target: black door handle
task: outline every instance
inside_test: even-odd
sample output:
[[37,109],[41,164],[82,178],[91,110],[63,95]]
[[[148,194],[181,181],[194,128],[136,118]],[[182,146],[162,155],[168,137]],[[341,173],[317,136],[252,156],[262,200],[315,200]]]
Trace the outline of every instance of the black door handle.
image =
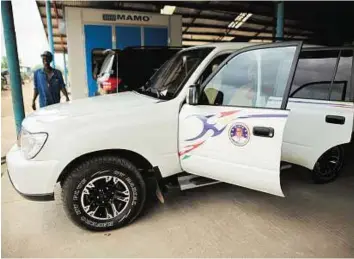
[[345,118],[344,116],[332,115],[327,115],[325,119],[327,123],[336,124],[338,124],[343,125],[345,122]]
[[274,128],[270,127],[263,127],[257,126],[253,128],[253,135],[263,137],[267,137],[272,138],[274,135]]

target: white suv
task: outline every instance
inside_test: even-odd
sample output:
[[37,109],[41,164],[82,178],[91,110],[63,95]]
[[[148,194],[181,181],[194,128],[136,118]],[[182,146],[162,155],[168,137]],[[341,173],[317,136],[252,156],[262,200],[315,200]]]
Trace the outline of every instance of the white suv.
[[[106,230],[120,227],[133,221],[140,213],[144,205],[147,193],[146,183],[149,176],[156,180],[156,194],[162,199],[161,190],[170,179],[176,179],[181,189],[193,188],[219,182],[225,182],[284,197],[280,183],[280,166],[282,161],[300,165],[310,169],[316,182],[327,182],[336,178],[341,167],[343,154],[342,145],[350,142],[353,125],[353,48],[329,49],[302,49],[302,44],[296,41],[270,44],[232,43],[206,45],[185,49],[179,52],[161,67],[141,90],[90,98],[46,107],[31,114],[23,121],[20,139],[7,155],[9,176],[16,190],[29,199],[53,199],[54,186],[59,182],[62,187],[63,204],[71,219],[79,225],[92,230]],[[320,98],[301,96],[301,90],[312,84],[305,79],[316,80],[319,76],[317,70],[321,64],[325,66],[323,82]],[[329,60],[322,59],[321,53],[328,53]],[[328,95],[323,101],[323,91],[327,91]]]

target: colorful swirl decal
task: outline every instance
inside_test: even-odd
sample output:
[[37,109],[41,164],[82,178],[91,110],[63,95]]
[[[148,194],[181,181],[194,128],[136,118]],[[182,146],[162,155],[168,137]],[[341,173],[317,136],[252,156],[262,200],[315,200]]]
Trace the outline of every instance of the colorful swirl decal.
[[[237,114],[242,110],[231,111],[221,112],[217,114],[205,115],[191,115],[186,118],[193,117],[199,119],[203,124],[202,130],[199,134],[194,137],[184,140],[187,141],[195,141],[203,137],[208,131],[212,131],[214,133],[209,137],[215,137],[220,135],[226,128],[230,122],[236,119],[260,118],[284,118],[289,116],[286,114],[255,114],[239,116],[230,116]],[[195,149],[199,147],[207,141],[207,139],[202,141],[198,141],[197,143],[185,146],[181,149],[184,150],[179,152],[179,157],[183,156],[182,160],[183,160],[188,158],[192,156],[188,153]],[[212,123],[209,123],[208,120],[216,117],[216,122]],[[219,130],[216,126],[218,124],[222,125]]]

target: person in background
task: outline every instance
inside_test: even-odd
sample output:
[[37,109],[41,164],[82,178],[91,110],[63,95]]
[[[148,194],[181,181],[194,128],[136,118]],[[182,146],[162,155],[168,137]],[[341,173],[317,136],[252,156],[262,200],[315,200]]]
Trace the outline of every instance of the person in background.
[[34,72],[34,91],[32,105],[33,110],[36,110],[36,106],[35,102],[38,95],[39,95],[39,101],[40,107],[44,107],[53,104],[60,103],[60,92],[61,90],[66,98],[66,101],[70,101],[69,100],[68,94],[66,90],[65,85],[61,71],[57,69],[51,67],[50,64],[53,60],[53,56],[51,52],[45,51],[41,56],[43,65],[43,69],[39,69]]

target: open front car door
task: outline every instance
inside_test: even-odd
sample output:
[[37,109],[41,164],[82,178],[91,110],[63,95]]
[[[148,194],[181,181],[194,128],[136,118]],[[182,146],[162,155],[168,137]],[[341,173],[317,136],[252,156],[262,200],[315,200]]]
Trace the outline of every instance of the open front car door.
[[[289,111],[285,110],[288,97],[302,43],[283,43],[265,44],[242,49],[229,56],[200,88],[200,93],[194,102],[189,102],[182,107],[179,118],[179,153],[181,165],[186,172],[264,192],[284,197],[280,183],[280,163],[283,134]],[[282,99],[277,107],[267,108],[267,102],[270,97],[277,97]]]

